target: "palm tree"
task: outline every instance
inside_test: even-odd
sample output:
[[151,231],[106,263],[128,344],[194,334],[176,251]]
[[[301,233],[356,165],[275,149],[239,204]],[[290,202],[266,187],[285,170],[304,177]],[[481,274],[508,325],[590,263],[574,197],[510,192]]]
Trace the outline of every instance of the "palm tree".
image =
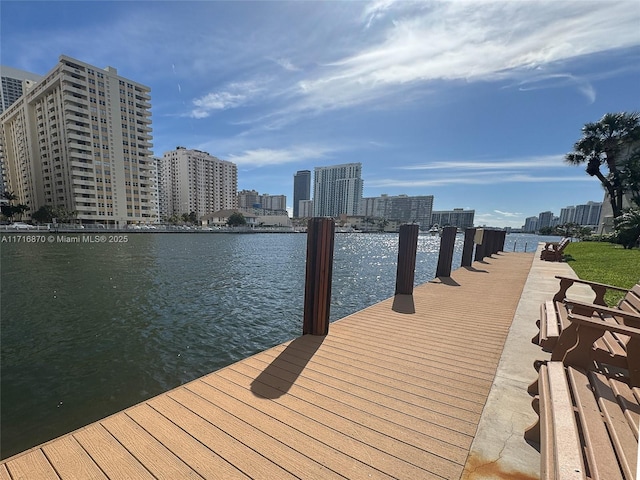
[[[586,172],[591,176],[597,177],[609,195],[614,219],[622,214],[623,197],[626,192],[626,185],[621,176],[621,172],[624,168],[623,164],[633,156],[633,149],[637,149],[640,138],[640,113],[635,112],[629,113],[623,112],[621,113],[607,113],[598,122],[585,124],[582,130],[582,138],[575,143],[573,152],[568,153],[565,157],[566,162],[573,165],[579,165],[586,163]],[[603,165],[609,170],[606,175],[600,170]]]

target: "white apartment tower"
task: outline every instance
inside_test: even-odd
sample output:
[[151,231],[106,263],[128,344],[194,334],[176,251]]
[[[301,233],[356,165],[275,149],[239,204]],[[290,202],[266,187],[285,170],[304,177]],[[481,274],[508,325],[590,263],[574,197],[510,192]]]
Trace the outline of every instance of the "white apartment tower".
[[205,152],[178,147],[176,150],[165,152],[158,167],[160,216],[163,220],[175,214],[180,215],[195,212],[198,218],[222,210],[237,208],[237,166],[232,162],[221,160]]
[[16,194],[19,202],[28,206],[31,213],[46,205],[62,206],[77,213],[77,218],[85,223],[99,223],[122,226],[128,223],[150,223],[157,220],[155,162],[151,154],[151,117],[150,88],[118,75],[114,67],[102,69],[62,55],[58,64],[39,81],[26,90],[23,95],[0,115],[0,159],[6,166],[6,188]]
[[336,217],[342,214],[353,216],[358,214],[363,191],[363,182],[361,177],[362,169],[361,163],[351,163],[339,165],[322,167],[315,167],[314,184],[314,196],[313,201],[315,217]]

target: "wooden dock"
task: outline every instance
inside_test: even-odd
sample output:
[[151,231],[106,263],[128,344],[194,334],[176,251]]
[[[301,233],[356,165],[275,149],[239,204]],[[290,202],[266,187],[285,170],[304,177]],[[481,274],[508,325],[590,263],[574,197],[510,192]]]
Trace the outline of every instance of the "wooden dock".
[[502,349],[533,260],[533,254],[502,253],[453,272],[450,278],[438,279],[415,288],[413,295],[391,298],[331,324],[327,337],[304,336],[241,361],[0,463],[0,479],[184,479],[199,478],[314,479],[343,478],[460,479],[501,355]]

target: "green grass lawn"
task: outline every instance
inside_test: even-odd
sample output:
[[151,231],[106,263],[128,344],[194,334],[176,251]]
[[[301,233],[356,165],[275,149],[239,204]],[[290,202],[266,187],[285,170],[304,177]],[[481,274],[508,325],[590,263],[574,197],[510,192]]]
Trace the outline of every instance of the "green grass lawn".
[[[575,272],[578,277],[582,279],[616,286],[628,289],[640,281],[640,249],[625,249],[620,245],[602,242],[573,242],[564,249],[565,259]],[[608,293],[605,298],[609,305],[614,305],[622,298],[623,294],[617,293]]]

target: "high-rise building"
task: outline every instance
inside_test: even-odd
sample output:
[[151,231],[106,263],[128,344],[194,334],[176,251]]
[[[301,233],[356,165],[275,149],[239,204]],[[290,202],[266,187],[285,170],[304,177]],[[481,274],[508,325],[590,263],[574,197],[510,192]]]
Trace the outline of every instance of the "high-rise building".
[[0,114],[21,97],[23,93],[35,83],[41,80],[42,76],[28,72],[5,66],[0,66],[1,89],[0,92]]
[[299,203],[299,218],[308,218],[313,217],[313,200],[301,200]]
[[434,197],[432,195],[424,196],[410,196],[406,195],[390,196],[385,194],[378,197],[370,197],[361,199],[360,206],[360,215],[372,218],[383,218],[389,221],[393,221],[403,223],[417,223],[423,228],[427,228],[431,225],[431,220]]
[[258,191],[254,190],[244,190],[238,192],[238,208],[243,209],[249,210],[255,208],[261,208],[261,204],[260,195]]
[[523,227],[523,231],[526,233],[533,233],[537,231],[538,229],[538,217],[532,216],[533,217],[528,217],[525,219],[525,223]]
[[293,218],[301,217],[300,210],[300,201],[310,200],[311,196],[310,197],[311,192],[310,188],[311,182],[311,172],[308,170],[302,170],[295,173],[294,178],[293,207]]
[[315,167],[314,184],[314,196],[313,200],[315,217],[336,217],[342,214],[351,215],[358,215],[360,202],[363,190],[363,182],[361,177],[362,169],[361,163],[350,163],[340,165],[321,167]]
[[432,211],[431,222],[433,225],[437,224],[441,227],[448,226],[455,226],[461,229],[473,227],[474,223],[475,210],[465,210],[461,208],[454,208],[453,210],[447,211]]
[[266,210],[277,211],[286,211],[286,195],[276,195],[262,194],[260,197],[260,201],[262,208]]
[[583,205],[577,205],[575,208],[575,217],[574,221],[577,225],[586,226],[598,226],[602,208],[602,202],[597,202],[590,201]]
[[568,206],[561,209],[559,219],[559,225],[563,225],[571,223],[575,223],[576,210],[576,206]]
[[159,198],[161,217],[164,221],[174,214],[179,216],[185,214],[195,213],[198,219],[205,215],[222,210],[237,208],[237,166],[232,162],[219,159],[206,152],[178,147],[174,150],[164,153],[159,165]]
[[27,205],[32,213],[46,205],[61,206],[77,213],[77,218],[83,222],[108,224],[122,226],[128,223],[148,223],[157,220],[155,197],[156,185],[155,162],[151,154],[151,108],[149,87],[118,75],[114,67],[98,68],[62,54],[57,65],[0,115],[0,157],[6,168],[7,188],[18,196],[18,202]]
[[538,217],[537,230],[550,227],[552,228],[558,225],[559,218],[554,215],[552,211],[547,211],[539,213]]

